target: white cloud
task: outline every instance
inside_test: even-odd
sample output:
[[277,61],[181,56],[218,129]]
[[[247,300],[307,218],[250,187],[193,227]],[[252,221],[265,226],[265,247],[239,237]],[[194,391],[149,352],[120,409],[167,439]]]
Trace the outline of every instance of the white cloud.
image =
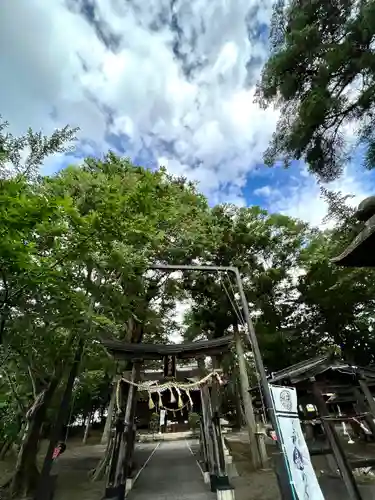
[[[234,1],[184,0],[56,0],[49,2],[42,0],[3,0],[0,19],[0,86],[0,112],[10,122],[14,133],[22,133],[28,126],[48,132],[67,123],[81,127],[81,155],[103,153],[109,148],[119,150],[147,165],[165,164],[170,172],[198,181],[203,192],[209,196],[211,203],[228,202],[244,205],[244,187],[256,164],[260,162],[276,124],[278,113],[272,109],[262,110],[254,102],[254,86],[268,51],[260,35],[270,21],[272,0],[238,0]],[[318,224],[325,213],[325,206],[319,198],[317,185],[310,175],[306,175],[277,192],[275,185],[259,187],[256,194],[267,198],[271,209],[294,215]],[[345,192],[354,192],[360,198],[367,193],[367,186],[356,174],[345,175],[338,185]],[[50,173],[63,161],[58,157],[49,160],[45,170]]]
[[[260,159],[275,125],[277,114],[274,110],[263,111],[254,102],[254,85],[266,54],[266,46],[255,36],[269,20],[272,1],[240,0],[236,2],[197,0],[191,2],[158,0],[143,1],[103,0],[57,0],[53,2],[20,0],[4,0],[0,24],[0,44],[8,48],[0,53],[1,81],[0,110],[18,134],[28,126],[49,132],[57,126],[68,123],[82,127],[80,137],[94,142],[96,150],[103,152],[109,148],[108,133],[122,137],[125,153],[131,157],[164,158],[171,172],[185,175],[200,182],[201,189],[214,200],[244,203],[241,190],[249,172]],[[120,138],[115,145],[120,146]]]
[[[280,212],[300,219],[308,222],[314,226],[322,226],[324,217],[326,216],[328,207],[324,199],[321,198],[319,184],[315,179],[310,176],[303,176],[292,179],[291,183],[278,190],[273,188],[268,205],[269,209],[275,212]],[[372,184],[369,180],[369,173],[362,173],[360,176],[356,171],[355,166],[351,164],[345,170],[341,178],[333,182],[326,184],[327,188],[334,191],[340,191],[344,195],[354,195],[347,202],[353,206],[357,206],[364,198],[371,195]],[[328,223],[323,225],[328,228]]]
[[181,334],[182,329],[183,325],[184,316],[191,306],[191,301],[186,300],[184,301],[180,301],[176,303],[176,308],[173,312],[173,318],[181,329],[180,331],[173,332],[170,336],[170,341],[173,343],[179,343],[183,341],[183,338]]
[[254,190],[254,194],[257,196],[266,197],[264,198],[269,198],[275,195],[278,195],[278,191],[274,189],[269,185],[264,185],[266,186],[263,186]]

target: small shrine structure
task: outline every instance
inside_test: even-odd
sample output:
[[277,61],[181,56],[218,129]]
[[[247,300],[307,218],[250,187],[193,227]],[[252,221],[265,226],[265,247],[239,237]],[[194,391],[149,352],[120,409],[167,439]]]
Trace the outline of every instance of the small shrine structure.
[[[359,232],[352,242],[344,249],[340,255],[331,260],[335,264],[347,267],[367,267],[371,268],[375,267],[375,195],[367,198],[360,203],[354,216],[358,223]],[[370,414],[371,418],[367,419],[369,424],[371,419],[371,427],[372,435],[374,436],[373,428],[375,413],[375,403],[372,395],[364,383],[362,378],[362,383],[361,388],[366,397],[370,410]]]
[[[273,373],[269,379],[269,384],[292,387],[297,389],[299,417],[306,435],[307,445],[314,436],[314,428],[320,427],[324,429],[324,434],[328,446],[320,447],[309,447],[309,451],[312,456],[321,455],[333,456],[327,458],[332,470],[339,470],[351,500],[358,500],[362,498],[352,472],[353,469],[375,465],[375,459],[364,459],[348,461],[336,429],[337,424],[349,424],[354,423],[375,442],[375,402],[373,398],[375,391],[375,370],[348,364],[334,354],[329,354],[307,360]],[[261,398],[258,387],[251,389],[252,396],[258,404]]]
[[[178,404],[179,400],[177,391],[172,388],[161,393],[162,405],[160,405],[158,394],[151,394],[152,402],[150,399],[150,393],[146,390],[141,393],[138,386],[139,397],[137,403],[137,414],[136,419],[137,431],[143,432],[146,430],[151,433],[162,432],[166,433],[173,432],[182,432],[190,430],[190,415],[196,416],[201,414],[201,408],[200,387],[195,387],[190,388],[187,394],[184,390],[180,391],[182,406]],[[179,383],[190,384],[193,382],[199,382],[201,378],[199,369],[196,361],[185,364],[177,363],[175,381]],[[164,377],[164,373],[163,369],[151,369],[147,368],[141,371],[140,378],[140,382],[163,381]],[[216,369],[217,374],[221,374],[222,369]],[[163,415],[165,415],[165,425],[162,425]],[[138,437],[142,440],[142,435]]]

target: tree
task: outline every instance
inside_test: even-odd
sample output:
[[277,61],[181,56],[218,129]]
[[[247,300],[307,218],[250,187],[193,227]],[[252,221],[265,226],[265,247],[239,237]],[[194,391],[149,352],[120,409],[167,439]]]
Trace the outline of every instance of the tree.
[[327,219],[335,222],[333,228],[325,231],[316,231],[301,254],[300,264],[306,272],[299,278],[298,289],[300,294],[295,313],[301,328],[301,348],[312,355],[317,355],[334,346],[339,347],[344,357],[350,362],[361,365],[373,364],[375,360],[375,337],[373,331],[373,310],[375,297],[374,278],[374,271],[370,269],[356,268],[345,268],[332,263],[331,259],[341,253],[362,227],[354,217],[354,209],[346,203],[348,197],[322,189],[323,193],[328,202],[329,210]]
[[[46,153],[60,151],[68,129],[64,129],[60,138],[55,134],[50,141],[30,131],[27,138],[1,137],[3,166],[13,162],[14,168],[0,179],[0,209],[3,213],[1,229],[0,262],[2,285],[0,289],[0,303],[3,367],[5,371],[15,370],[14,381],[11,377],[1,389],[1,411],[5,412],[3,422],[9,422],[16,413],[19,423],[16,432],[7,425],[1,428],[0,442],[6,445],[19,434],[20,451],[11,487],[13,494],[29,493],[34,490],[38,477],[36,455],[43,425],[54,420],[57,400],[79,339],[84,339],[86,353],[95,347],[99,335],[110,335],[136,342],[144,338],[163,340],[170,321],[166,314],[173,308],[172,299],[179,293],[176,280],[166,280],[162,273],[146,273],[147,265],[156,261],[190,260],[202,252],[209,229],[210,213],[206,200],[196,192],[195,187],[181,179],[172,179],[163,170],[152,172],[110,154],[102,160],[87,160],[83,168],[69,167],[53,177],[37,176],[37,168]],[[85,395],[79,387],[94,388],[94,383],[105,371],[107,356],[103,350],[93,366],[85,362],[76,386],[77,394]],[[30,146],[31,158],[21,169],[22,147]]]
[[276,105],[281,111],[277,129],[270,146],[265,154],[265,163],[270,166],[283,159],[286,166],[294,159],[304,159],[310,171],[324,181],[333,180],[341,174],[344,163],[351,151],[351,141],[348,137],[347,128],[354,129],[360,143],[367,148],[366,166],[369,170],[375,167],[374,105],[375,71],[375,56],[372,45],[375,32],[375,3],[368,0],[335,0],[331,2],[296,0],[278,0],[274,7],[270,38],[271,54],[263,69],[260,82],[257,89],[257,100],[263,106]]
[[[293,339],[295,335],[295,325],[290,326],[294,300],[293,293],[295,287],[291,273],[296,265],[308,232],[305,224],[287,217],[275,214],[269,214],[258,207],[240,208],[233,206],[217,206],[213,210],[215,224],[220,236],[207,250],[207,260],[213,265],[238,267],[241,275],[253,318],[255,322],[264,361],[270,371],[287,366],[293,360]],[[203,335],[209,338],[217,338],[232,330],[236,341],[236,350],[228,367],[231,379],[238,377],[249,435],[253,464],[255,468],[259,466],[260,460],[257,443],[255,439],[256,425],[250,396],[248,392],[249,384],[244,357],[250,353],[247,345],[244,355],[239,329],[244,323],[241,305],[237,301],[235,285],[228,276],[213,272],[204,274],[192,273],[185,279],[185,285],[193,300],[192,307],[186,317],[187,326],[185,337],[192,339]],[[253,369],[249,372],[254,375]]]
[[0,215],[1,219],[0,232],[0,272],[1,278],[0,301],[0,345],[3,341],[7,322],[20,297],[28,286],[37,286],[45,281],[45,275],[59,263],[56,259],[48,262],[51,245],[59,236],[64,237],[64,228],[62,220],[69,209],[62,198],[47,199],[40,187],[37,170],[47,156],[59,152],[69,150],[69,142],[73,140],[76,129],[65,128],[55,131],[50,138],[29,130],[27,134],[16,138],[7,131],[8,123],[2,121],[0,116]]

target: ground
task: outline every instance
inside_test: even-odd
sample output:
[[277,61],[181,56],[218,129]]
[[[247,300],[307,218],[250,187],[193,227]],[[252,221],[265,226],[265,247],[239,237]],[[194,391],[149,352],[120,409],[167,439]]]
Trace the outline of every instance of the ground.
[[[152,497],[158,500],[212,500],[217,497],[209,492],[208,486],[204,484],[201,472],[190,450],[194,453],[198,449],[196,440],[184,440],[161,443],[139,476],[128,500],[147,500]],[[106,449],[94,439],[84,447],[77,441],[69,441],[67,450],[60,459],[58,484],[55,500],[102,500],[104,491],[104,482],[90,482],[88,474],[96,466]],[[229,436],[231,450],[239,476],[230,478],[236,494],[236,500],[280,500],[275,474],[271,469],[254,473],[250,470],[248,455],[248,445],[245,432]],[[320,462],[316,464],[323,492],[326,500],[344,500],[348,498],[341,480],[333,477],[323,470],[325,466],[324,457],[319,457]],[[135,458],[139,471],[143,467],[158,443],[137,443]],[[356,445],[346,445],[346,452],[362,457],[375,455],[375,445]],[[14,466],[14,458],[10,457],[4,462],[0,462],[0,477],[2,483],[11,474]],[[363,500],[375,499],[375,487],[373,483],[360,484]],[[271,447],[267,449],[271,455],[275,449]]]
[[[227,441],[236,465],[239,477],[231,479],[236,491],[236,500],[279,500],[280,496],[275,473],[271,470],[267,470],[255,473],[251,471],[248,450],[249,446],[247,432],[229,434]],[[347,500],[349,498],[343,483],[339,478],[333,476],[328,469],[325,457],[314,457],[313,461],[325,499],[326,500]],[[353,445],[343,442],[344,449],[348,457],[362,458],[375,456],[375,444],[370,444],[356,443]],[[372,480],[362,478],[358,480],[361,495],[363,500],[375,499],[375,486]],[[270,457],[276,451],[276,447],[269,444],[266,449]]]

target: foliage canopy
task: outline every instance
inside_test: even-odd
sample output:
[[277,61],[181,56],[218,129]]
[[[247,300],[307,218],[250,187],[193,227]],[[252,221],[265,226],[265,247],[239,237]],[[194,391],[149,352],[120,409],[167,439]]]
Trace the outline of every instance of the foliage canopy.
[[[239,267],[267,369],[274,371],[338,346],[347,358],[359,364],[375,363],[375,340],[373,332],[374,272],[337,268],[329,261],[355,233],[351,211],[341,194],[325,192],[331,208],[330,215],[336,219],[335,227],[328,231],[313,229],[303,222],[280,214],[271,214],[258,207],[239,208],[228,204],[211,207],[193,184],[170,176],[164,169],[153,171],[134,165],[128,160],[109,153],[101,159],[86,159],[81,166],[72,165],[51,176],[41,176],[37,169],[47,154],[62,150],[75,133],[66,127],[49,139],[30,131],[23,139],[4,135],[6,129],[0,126],[0,141],[3,145],[0,168],[0,454],[15,442],[20,447],[12,493],[31,492],[38,476],[36,456],[43,425],[46,430],[55,418],[65,381],[79,341],[83,340],[85,346],[70,412],[73,419],[83,419],[94,411],[103,414],[110,397],[109,389],[117,368],[99,343],[101,336],[113,336],[128,342],[169,342],[171,331],[180,333],[185,340],[220,337],[242,325],[243,321],[234,283],[225,275],[192,272],[181,277],[147,269],[154,262],[178,264],[201,263]],[[234,354],[224,366],[231,380],[227,396],[230,407],[236,399],[237,384],[236,359]],[[182,326],[176,320],[176,303],[188,299],[190,306]],[[27,144],[38,151],[22,164],[23,149]],[[248,366],[254,370],[247,347]]]
[[310,171],[326,182],[339,177],[352,149],[354,135],[367,150],[366,167],[372,170],[375,166],[374,107],[375,103],[375,56],[373,42],[375,34],[375,3],[369,0],[335,0],[328,2],[321,0],[277,0],[274,7],[270,38],[271,54],[263,69],[257,92],[257,100],[262,106],[276,105],[281,111],[277,129],[265,156],[266,163],[270,166],[282,159],[287,166],[294,159],[304,159]]

